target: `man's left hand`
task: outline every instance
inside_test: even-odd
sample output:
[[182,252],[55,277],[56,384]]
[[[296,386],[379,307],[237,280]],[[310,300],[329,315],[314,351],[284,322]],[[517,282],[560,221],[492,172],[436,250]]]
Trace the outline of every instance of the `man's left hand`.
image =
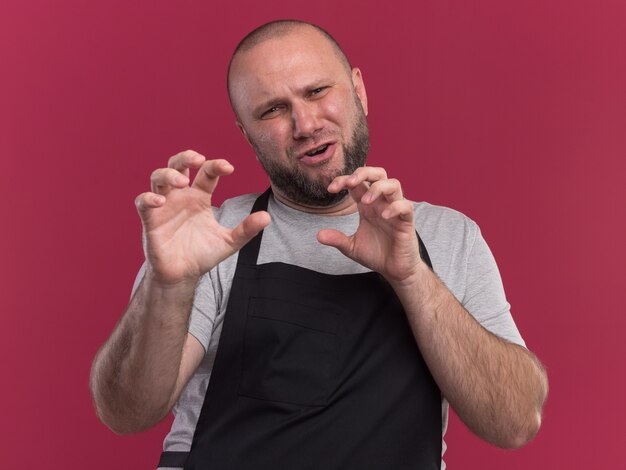
[[381,274],[391,283],[404,283],[417,273],[419,265],[422,261],[419,254],[419,245],[414,224],[413,204],[404,198],[399,180],[388,178],[384,168],[368,167],[360,167],[353,174],[336,177],[328,187],[328,192],[335,193],[347,189],[356,203],[360,216],[359,226],[353,235],[348,236],[336,230],[330,229],[321,230],[318,234],[318,240],[323,244],[335,247],[345,255],[368,268]]

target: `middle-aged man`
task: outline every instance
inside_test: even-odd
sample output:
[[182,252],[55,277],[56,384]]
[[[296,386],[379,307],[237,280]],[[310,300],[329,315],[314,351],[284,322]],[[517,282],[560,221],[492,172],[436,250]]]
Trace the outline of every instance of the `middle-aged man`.
[[[212,469],[441,469],[448,401],[474,433],[501,447],[520,447],[530,440],[539,428],[548,383],[541,365],[525,347],[508,310],[496,264],[475,223],[456,211],[404,199],[401,185],[381,168],[364,166],[368,150],[367,98],[361,70],[351,67],[337,43],[321,28],[297,21],[280,21],[264,25],[246,36],[234,53],[228,75],[229,93],[239,127],[269,176],[272,188],[262,195],[243,195],[212,209],[211,198],[219,178],[235,171],[226,160],[209,160],[193,151],[180,152],[152,174],[151,191],[140,195],[136,201],[143,224],[146,261],[125,314],[93,362],[91,385],[98,416],[113,430],[122,434],[142,430],[156,424],[174,407],[175,419],[161,458],[160,468]],[[190,169],[199,170],[191,182]]]

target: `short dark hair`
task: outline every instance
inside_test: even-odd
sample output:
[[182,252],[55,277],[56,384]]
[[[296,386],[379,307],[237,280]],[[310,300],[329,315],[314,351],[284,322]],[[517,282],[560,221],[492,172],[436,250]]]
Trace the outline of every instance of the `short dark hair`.
[[287,35],[297,28],[304,27],[309,27],[314,29],[321,33],[330,43],[335,51],[337,56],[350,74],[352,67],[345,53],[333,36],[320,26],[300,20],[292,19],[284,19],[268,22],[258,27],[245,36],[236,47],[229,62],[227,72],[227,86],[228,94],[232,107],[233,103],[230,85],[230,72],[235,57],[240,53],[248,51],[260,43],[270,39]]

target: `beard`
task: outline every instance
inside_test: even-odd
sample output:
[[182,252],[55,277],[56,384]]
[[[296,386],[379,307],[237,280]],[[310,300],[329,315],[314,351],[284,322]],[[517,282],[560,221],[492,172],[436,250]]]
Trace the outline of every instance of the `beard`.
[[[352,174],[356,169],[365,165],[369,148],[369,131],[365,115],[360,102],[355,94],[356,114],[357,118],[349,143],[342,144],[344,159],[343,167],[327,173],[319,179],[311,179],[303,169],[296,165],[290,166],[279,163],[277,158],[273,158],[263,151],[252,141],[252,145],[262,166],[268,175],[273,186],[281,192],[288,199],[300,205],[312,207],[326,207],[334,205],[344,199],[349,192],[345,189],[337,193],[329,193],[327,188],[331,181],[338,176]],[[321,167],[330,162],[322,162]]]

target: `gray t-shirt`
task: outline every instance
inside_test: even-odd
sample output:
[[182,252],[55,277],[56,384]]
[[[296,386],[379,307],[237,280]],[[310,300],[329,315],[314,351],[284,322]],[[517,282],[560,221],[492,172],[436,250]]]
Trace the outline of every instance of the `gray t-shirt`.
[[[496,263],[475,222],[455,210],[423,203],[414,203],[415,226],[429,253],[435,272],[466,309],[485,328],[500,337],[518,344],[525,345],[511,316]],[[190,319],[189,332],[198,339],[208,353],[184,390],[173,410],[174,420],[171,430],[164,442],[164,451],[188,451],[203,402],[216,352],[237,261],[236,254],[221,263],[202,278],[197,288]],[[267,208],[273,221],[264,231],[257,263],[282,262],[329,274],[356,274],[370,270],[344,256],[334,248],[320,244],[315,237],[322,228],[333,228],[348,234],[353,234],[358,225],[359,213],[343,216],[323,216],[304,213],[288,207],[271,197]],[[234,227],[249,213],[258,194],[249,194],[225,201],[221,208],[214,209],[217,220],[226,227]],[[447,428],[448,404],[445,398],[442,402],[443,434]],[[136,289],[143,274],[142,268],[135,284]],[[445,452],[445,441],[442,448]]]

